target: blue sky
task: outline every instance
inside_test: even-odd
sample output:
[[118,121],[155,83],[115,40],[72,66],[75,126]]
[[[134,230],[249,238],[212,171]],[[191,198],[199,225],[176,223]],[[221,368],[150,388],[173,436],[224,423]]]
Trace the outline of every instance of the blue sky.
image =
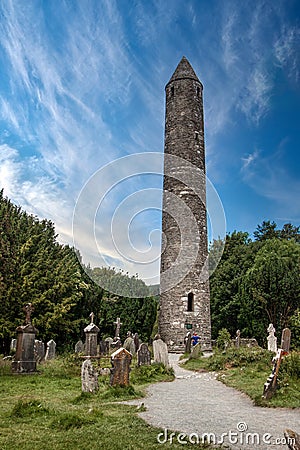
[[[228,231],[240,230],[252,232],[264,220],[274,220],[280,228],[286,221],[298,226],[300,221],[299,136],[300,102],[299,25],[300,5],[297,0],[242,1],[228,0],[181,0],[137,1],[123,0],[39,1],[7,0],[0,3],[0,184],[6,196],[29,212],[54,221],[60,242],[73,244],[72,224],[74,211],[82,217],[77,221],[75,241],[86,259],[97,265],[99,261],[85,221],[92,215],[95,219],[93,240],[108,263],[152,279],[158,274],[161,198],[158,191],[146,191],[150,201],[145,203],[144,195],[130,197],[134,205],[134,216],[131,221],[131,244],[138,249],[149,250],[155,263],[141,266],[125,259],[112,249],[109,241],[111,216],[118,207],[118,219],[115,225],[115,241],[125,241],[127,213],[126,196],[151,188],[161,189],[161,176],[155,174],[134,176],[120,182],[106,194],[101,210],[98,204],[99,194],[93,185],[96,173],[110,185],[110,175],[101,171],[104,166],[134,153],[163,152],[164,128],[164,89],[183,54],[187,57],[204,86],[204,102],[207,175],[218,193],[224,209]],[[118,177],[127,176],[130,159],[126,159],[112,168]],[[84,211],[76,210],[77,198],[86,193],[87,204]],[[144,203],[148,205],[148,211],[143,211]]]

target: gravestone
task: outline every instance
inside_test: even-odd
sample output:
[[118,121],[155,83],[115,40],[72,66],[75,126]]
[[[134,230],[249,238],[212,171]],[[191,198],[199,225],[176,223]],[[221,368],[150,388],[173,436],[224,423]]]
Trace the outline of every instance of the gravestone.
[[120,385],[124,386],[129,385],[129,379],[130,367],[132,356],[125,348],[120,348],[114,352],[111,356],[111,362],[112,366],[111,371],[110,383],[112,386],[116,385]]
[[115,350],[120,348],[122,347],[122,343],[120,339],[121,338],[115,337],[112,342],[110,347],[115,351]]
[[158,336],[160,335],[156,335],[156,337],[153,341],[154,362],[158,363],[162,363],[165,367],[170,367],[168,355],[168,349],[166,343]]
[[191,341],[192,339],[191,332],[188,332],[185,337],[185,353],[191,353]]
[[16,352],[14,356],[14,360],[12,362],[12,371],[15,373],[31,373],[36,371],[36,363],[34,351],[35,336],[38,331],[31,323],[31,314],[34,310],[34,308],[30,302],[24,307],[25,317],[24,325],[17,327],[17,339]]
[[109,342],[107,341],[101,340],[99,344],[99,349],[100,355],[107,355],[109,352]]
[[240,337],[241,333],[240,330],[237,330],[236,333],[235,346],[238,348],[240,348],[241,343],[241,339]]
[[134,337],[135,351],[136,352],[137,352],[140,346],[141,342],[139,338],[138,333],[135,333],[133,339]]
[[120,329],[122,324],[119,317],[118,317],[115,323],[114,321],[115,326],[116,324],[115,338],[116,338],[120,339]]
[[81,370],[82,392],[88,392],[93,393],[97,391],[99,386],[98,385],[98,375],[90,359],[87,359],[83,362]]
[[192,359],[194,359],[199,357],[201,353],[201,344],[200,342],[193,347],[189,358]]
[[111,345],[114,341],[113,338],[109,337],[108,336],[105,340],[105,342],[109,343],[108,344],[108,348],[110,352]]
[[281,348],[284,352],[288,353],[289,352],[291,336],[291,332],[289,328],[284,328],[282,332],[281,344]]
[[276,353],[277,353],[277,337],[275,337],[275,331],[276,331],[272,323],[270,323],[267,330],[269,334],[267,338],[268,346],[268,350],[273,352]]
[[80,339],[75,345],[75,353],[83,353],[84,351],[84,345],[82,341]]
[[17,338],[16,340],[15,338],[11,340],[10,349],[10,351],[15,352],[16,350],[17,342]]
[[56,346],[56,344],[54,340],[52,338],[51,340],[47,342],[47,348],[46,353],[45,360],[50,360],[55,358]]
[[34,350],[35,356],[36,361],[39,363],[45,358],[45,346],[43,342],[39,340],[35,340]]
[[136,351],[135,348],[135,344],[134,340],[130,331],[127,332],[127,337],[124,342],[123,347],[127,350],[133,355],[135,355]]
[[90,323],[84,330],[86,336],[85,347],[85,355],[88,356],[97,356],[98,352],[97,344],[97,340],[98,334],[100,330],[94,323],[94,313],[91,313],[89,317],[91,318],[91,322]]
[[137,362],[138,366],[145,365],[151,365],[151,354],[147,344],[146,343],[142,343],[139,348],[137,352]]

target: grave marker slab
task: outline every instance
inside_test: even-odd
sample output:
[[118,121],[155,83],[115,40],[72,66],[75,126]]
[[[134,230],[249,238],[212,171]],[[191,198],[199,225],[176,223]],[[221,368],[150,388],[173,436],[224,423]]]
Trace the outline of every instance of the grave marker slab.
[[83,362],[81,370],[82,392],[88,392],[93,393],[97,391],[99,386],[98,385],[98,375],[92,363],[89,359],[87,359]]
[[114,352],[111,356],[111,365],[112,363],[110,383],[113,387],[113,385],[122,385],[124,386],[129,385],[129,379],[130,367],[132,356],[125,348],[120,348]]
[[45,360],[50,360],[55,358],[56,348],[56,344],[54,340],[52,338],[51,340],[47,342],[47,348],[45,358]]
[[137,352],[137,362],[138,366],[145,365],[151,365],[151,354],[147,344],[146,343],[142,343],[139,348]]
[[282,332],[281,344],[281,348],[284,352],[288,353],[289,352],[291,337],[291,332],[289,328],[284,328]]
[[153,344],[154,362],[161,363],[166,367],[170,367],[168,355],[168,350],[167,345],[162,339],[158,338],[153,340]]

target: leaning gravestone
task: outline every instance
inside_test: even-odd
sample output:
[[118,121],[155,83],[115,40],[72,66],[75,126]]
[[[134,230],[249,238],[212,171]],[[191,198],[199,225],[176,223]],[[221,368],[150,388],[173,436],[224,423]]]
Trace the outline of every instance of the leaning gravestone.
[[93,393],[97,391],[99,386],[98,385],[98,375],[90,359],[87,359],[83,362],[81,370],[82,392],[88,392]]
[[287,353],[289,352],[291,336],[291,332],[289,328],[284,328],[282,332],[281,344],[281,348],[283,351],[283,352]]
[[138,366],[145,365],[151,365],[151,354],[149,349],[146,343],[142,343],[139,348],[137,352],[137,362]]
[[34,352],[35,335],[37,334],[38,330],[32,325],[31,320],[31,313],[35,310],[30,302],[24,307],[25,317],[24,325],[18,327],[16,330],[18,334],[17,339],[16,352],[14,356],[14,360],[12,362],[12,371],[15,373],[31,373],[36,371],[36,362]]
[[54,340],[52,338],[51,340],[47,342],[47,348],[45,358],[45,360],[50,360],[55,358],[56,346],[56,344]]
[[273,352],[276,353],[277,353],[277,337],[275,337],[275,331],[276,331],[272,323],[270,323],[267,330],[269,334],[267,338],[268,346],[268,350]]
[[158,363],[162,363],[165,367],[170,367],[168,355],[168,349],[166,344],[162,339],[158,338],[157,338],[153,340],[153,344],[154,362]]
[[191,359],[198,358],[201,352],[201,344],[200,342],[193,347],[189,358]]
[[131,353],[124,348],[120,348],[114,352],[111,356],[111,362],[112,366],[111,371],[110,383],[112,386],[116,385],[120,385],[124,386],[129,385],[129,380],[130,366],[132,358]]

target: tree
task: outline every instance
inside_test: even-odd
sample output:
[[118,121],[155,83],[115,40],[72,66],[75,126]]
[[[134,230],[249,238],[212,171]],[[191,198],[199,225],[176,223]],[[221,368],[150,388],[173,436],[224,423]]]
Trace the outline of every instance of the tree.
[[241,316],[243,316],[245,321],[248,319],[247,333],[259,333],[261,338],[269,322],[272,323],[279,332],[288,325],[289,320],[299,306],[300,296],[300,282],[299,278],[300,256],[300,246],[293,240],[284,240],[276,239],[267,240],[257,253],[253,264],[247,271],[241,283],[240,299],[243,306]]
[[265,241],[265,240],[274,238],[279,237],[280,233],[276,228],[277,228],[277,224],[273,221],[274,222],[267,221],[263,221],[261,225],[258,225],[256,231],[255,230],[253,234],[254,236],[256,241]]

